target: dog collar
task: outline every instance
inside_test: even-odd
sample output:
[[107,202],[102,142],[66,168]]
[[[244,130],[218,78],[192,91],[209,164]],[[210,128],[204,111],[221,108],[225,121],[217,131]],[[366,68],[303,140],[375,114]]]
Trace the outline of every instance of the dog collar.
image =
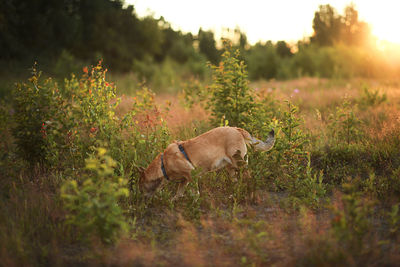
[[181,152],[190,163],[192,164],[192,163],[189,158],[182,145],[183,144],[179,144],[178,146],[180,151],[181,151]]
[[163,153],[161,153],[161,169],[164,176],[168,181],[169,179],[169,178],[166,172],[163,160]]
[[[164,163],[163,158],[163,153],[161,153],[161,169],[164,176],[167,180],[170,180],[166,172]],[[181,150],[181,152],[190,163],[192,164],[192,163],[189,158],[182,145],[180,144],[178,145],[180,152]]]

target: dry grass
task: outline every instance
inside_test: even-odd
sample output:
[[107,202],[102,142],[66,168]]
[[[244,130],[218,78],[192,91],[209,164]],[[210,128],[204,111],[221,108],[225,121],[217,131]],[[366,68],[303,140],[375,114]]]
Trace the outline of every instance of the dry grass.
[[[185,202],[176,204],[170,209],[165,206],[151,207],[147,210],[149,218],[138,221],[129,234],[114,246],[104,246],[95,240],[89,249],[72,243],[74,232],[61,226],[65,215],[56,195],[58,186],[53,177],[48,177],[39,170],[32,175],[42,179],[31,179],[22,173],[12,182],[3,183],[11,186],[1,191],[10,194],[8,205],[0,205],[2,220],[0,224],[1,237],[0,256],[3,265],[11,266],[26,265],[72,265],[77,264],[92,265],[131,266],[280,266],[361,266],[395,266],[400,260],[400,234],[394,235],[389,238],[384,234],[388,225],[384,221],[385,214],[376,212],[374,228],[364,236],[362,247],[355,251],[348,250],[348,245],[334,233],[333,222],[339,219],[333,215],[332,209],[343,211],[342,194],[335,188],[330,198],[330,204],[317,211],[304,207],[297,209],[288,208],[287,194],[258,191],[254,203],[231,206],[227,205],[228,182],[220,182],[221,188],[215,188],[211,178],[203,192],[209,196],[208,202],[200,207],[201,215],[198,220],[185,217]],[[333,82],[325,79],[305,78],[283,82],[274,81],[252,83],[251,87],[268,95],[272,93],[280,102],[288,98],[300,107],[300,116],[305,120],[302,128],[317,138],[322,137],[328,124],[327,118],[347,97],[355,103],[360,100],[364,81],[358,80]],[[365,134],[379,141],[398,134],[400,127],[400,83],[368,81],[369,88],[387,93],[388,103],[358,110],[356,115],[366,123]],[[173,136],[182,135],[188,138],[193,136],[196,123],[207,120],[209,114],[199,106],[188,109],[181,106],[176,96],[165,94],[154,97],[164,116]],[[123,95],[118,111],[119,115],[126,114],[132,107],[135,98]]]
[[[156,95],[155,100],[156,105],[161,109],[159,110],[163,113],[163,117],[166,121],[168,128],[173,132],[182,127],[189,125],[194,122],[204,121],[208,119],[208,115],[206,111],[201,107],[199,105],[195,105],[191,108],[186,108],[181,105],[178,97],[173,95],[167,94],[162,94],[160,95]],[[125,95],[121,95],[121,102],[118,107],[117,111],[119,115],[125,114],[127,112],[131,109],[134,102],[135,101],[133,97]]]

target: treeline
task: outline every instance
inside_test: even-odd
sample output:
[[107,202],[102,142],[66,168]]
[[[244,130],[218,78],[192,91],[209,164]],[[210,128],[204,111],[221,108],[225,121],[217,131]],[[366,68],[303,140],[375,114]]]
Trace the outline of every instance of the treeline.
[[143,60],[146,56],[150,56],[158,61],[162,61],[169,53],[176,57],[177,51],[192,46],[193,37],[189,34],[186,35],[173,31],[163,19],[156,20],[150,17],[139,19],[135,13],[133,6],[124,7],[123,1],[99,0],[73,0],[69,1],[59,0],[48,1],[44,0],[32,0],[28,1],[8,0],[0,8],[0,32],[1,36],[0,40],[1,60],[6,61],[26,61],[39,60],[49,64],[56,64],[59,57],[72,58],[87,62],[93,62],[101,58],[115,71],[120,72],[130,71],[134,60]]
[[280,41],[275,44],[269,41],[265,43],[258,43],[244,52],[249,69],[250,79],[269,79],[274,78],[287,79],[305,76],[312,76],[332,78],[341,78],[360,77],[375,78],[393,76],[400,74],[400,57],[396,63],[391,54],[391,59],[385,58],[386,54],[376,48],[376,40],[372,37],[369,25],[358,18],[358,12],[352,4],[346,7],[343,15],[338,13],[331,5],[321,5],[314,15],[313,22],[314,35],[304,40],[298,41],[296,45],[289,47],[285,42]]
[[[163,17],[157,19],[150,16],[143,18],[138,17],[132,5],[126,6],[122,0],[55,0],[51,1],[41,0],[20,1],[16,0],[6,0],[0,7],[0,63],[4,72],[22,66],[28,67],[37,60],[41,68],[53,75],[63,76],[70,72],[75,72],[83,66],[93,64],[101,59],[114,72],[120,73],[133,72],[141,79],[152,80],[156,77],[191,76],[203,77],[207,75],[206,61],[216,64],[220,61],[222,50],[218,48],[217,41],[213,32],[200,29],[197,35],[175,31]],[[342,16],[329,5],[322,5],[315,13],[313,21],[314,34],[309,39],[290,45],[284,41],[259,43],[252,46],[248,44],[246,35],[239,30],[234,31],[233,45],[239,48],[248,66],[250,79],[288,79],[306,75],[325,77],[349,77],[356,76],[373,77],[398,71],[398,68],[388,69],[386,62],[374,56],[368,43],[370,32],[368,25],[358,19],[358,13],[354,6],[348,6]]]

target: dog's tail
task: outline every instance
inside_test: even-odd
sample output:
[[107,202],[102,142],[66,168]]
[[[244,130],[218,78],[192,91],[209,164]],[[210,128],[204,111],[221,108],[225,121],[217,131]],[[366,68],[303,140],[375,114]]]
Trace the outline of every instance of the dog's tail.
[[236,128],[242,135],[244,137],[245,143],[252,146],[257,150],[266,151],[271,150],[275,143],[275,135],[274,130],[271,130],[268,137],[266,141],[264,142],[258,139],[253,137],[245,130],[240,128]]

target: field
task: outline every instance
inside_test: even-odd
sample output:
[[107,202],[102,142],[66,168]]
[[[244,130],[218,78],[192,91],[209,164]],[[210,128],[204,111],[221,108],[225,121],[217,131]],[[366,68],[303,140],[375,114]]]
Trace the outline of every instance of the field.
[[[193,80],[182,86],[178,93],[154,93],[144,86],[129,95],[117,95],[118,90],[129,93],[129,88],[119,88],[119,81],[110,81],[101,65],[83,69],[82,73],[60,84],[42,78],[36,69],[29,80],[20,83],[14,90],[12,103],[2,103],[0,117],[1,172],[0,195],[0,259],[5,266],[60,266],[83,265],[140,266],[338,266],[396,266],[400,260],[400,80],[386,80],[301,78],[288,81],[261,81],[249,83],[244,65],[232,54],[226,52],[220,65],[213,68],[213,80],[208,84]],[[138,167],[144,167],[173,140],[185,140],[220,125],[241,126],[260,138],[265,138],[271,128],[276,131],[277,143],[270,152],[249,151],[250,180],[241,176],[243,169],[239,169],[239,178],[236,183],[223,170],[200,176],[194,171],[194,182],[188,185],[183,197],[172,203],[177,184],[170,181],[151,198],[145,198],[138,186]],[[227,97],[225,92],[236,93],[236,98]]]

